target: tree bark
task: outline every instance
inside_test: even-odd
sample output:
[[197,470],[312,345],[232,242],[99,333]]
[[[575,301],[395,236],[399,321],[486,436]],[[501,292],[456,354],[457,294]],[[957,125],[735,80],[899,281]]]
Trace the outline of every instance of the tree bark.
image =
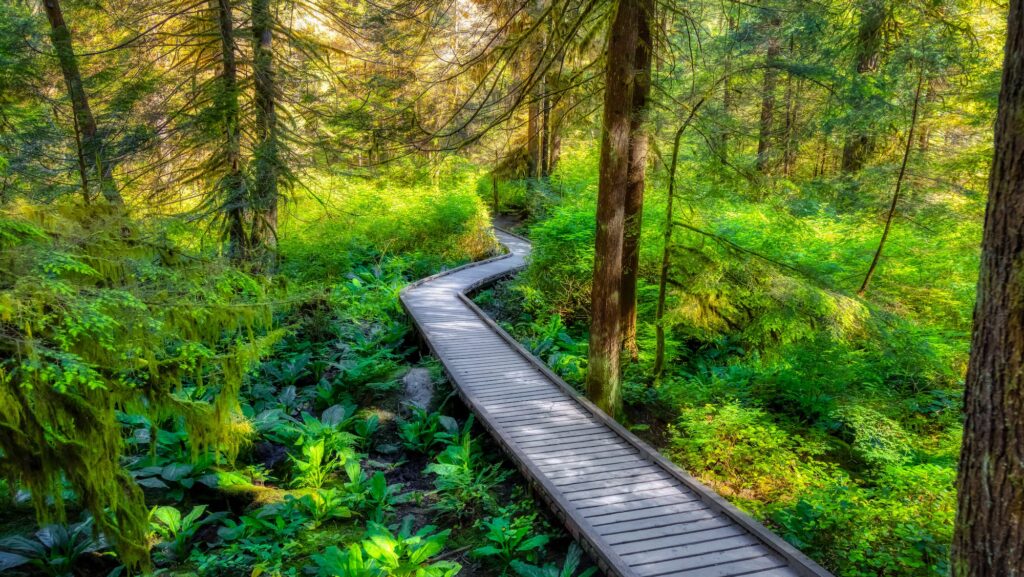
[[772,158],[771,160],[776,94],[776,89],[778,81],[778,72],[777,65],[781,51],[781,42],[777,35],[782,19],[773,11],[769,16],[768,29],[767,33],[765,67],[763,76],[762,93],[756,166],[757,170],[762,174],[769,174],[771,170]]
[[229,257],[236,262],[249,259],[249,244],[245,229],[245,215],[248,203],[246,198],[245,183],[242,171],[239,98],[238,91],[233,18],[230,0],[214,0],[221,44],[221,57],[222,73],[217,105],[220,111],[224,135],[224,173],[221,184],[225,198],[222,209],[224,213]]
[[88,180],[93,177],[99,184],[99,190],[108,203],[121,207],[125,204],[113,178],[112,166],[109,161],[104,140],[98,131],[97,123],[91,109],[81,76],[73,46],[70,30],[65,21],[59,0],[44,0],[43,4],[50,26],[50,36],[56,52],[71,102],[74,118],[81,143],[80,154],[87,168],[87,175],[83,193],[88,198]]
[[917,123],[923,81],[923,74],[919,78],[914,99],[911,122],[908,133],[903,157],[894,192],[880,241],[857,295],[863,296],[868,289],[871,280],[882,255],[898,204],[900,198],[902,183],[904,179],[909,157],[913,148],[915,127]]
[[952,577],[1021,577],[1024,573],[1024,432],[1024,127],[1020,120],[1024,112],[1024,0],[1011,0],[1000,99],[995,129],[994,158],[990,174],[970,360],[967,371],[964,403],[966,416],[958,479],[959,500],[952,551]]
[[[722,103],[725,126],[720,131],[719,137],[720,159],[723,164],[728,164],[730,139],[730,133],[732,126],[732,118],[735,96],[731,80],[732,58],[732,50],[730,45],[729,51],[724,58],[723,65],[724,69],[722,85],[723,85]],[[729,14],[726,21],[728,33],[731,36],[737,31],[737,18]]]
[[[877,71],[881,61],[882,39],[882,31],[887,15],[886,0],[862,0],[858,30],[856,64],[856,71],[861,80]],[[842,159],[842,172],[847,173],[855,172],[863,168],[874,144],[872,135],[867,131],[860,131],[848,137],[844,143]],[[858,95],[854,100],[854,108],[858,109],[864,106],[864,98]]]
[[633,62],[637,36],[638,0],[619,0],[609,34],[606,62],[606,82],[603,117],[592,296],[592,319],[588,363],[587,394],[595,404],[614,417],[621,412],[620,370],[621,328],[620,321],[624,210],[629,171],[629,152],[633,81]]
[[278,211],[278,183],[280,171],[280,162],[276,107],[276,96],[277,90],[273,65],[272,20],[269,0],[253,0],[252,7],[253,61],[256,147],[254,151],[255,171],[253,198],[252,248],[258,250],[261,263],[267,270],[272,270],[276,264]]
[[638,360],[639,352],[636,337],[637,309],[637,288],[639,268],[639,251],[641,239],[643,206],[648,148],[648,99],[650,91],[653,42],[652,27],[654,20],[655,4],[653,0],[638,0],[637,31],[638,36],[634,57],[634,85],[632,91],[632,113],[630,129],[629,171],[625,203],[621,299],[621,316],[623,347],[633,361]]

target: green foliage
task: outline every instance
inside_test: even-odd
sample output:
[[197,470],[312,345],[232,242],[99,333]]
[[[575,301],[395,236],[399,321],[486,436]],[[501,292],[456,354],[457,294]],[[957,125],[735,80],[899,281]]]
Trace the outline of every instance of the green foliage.
[[578,205],[570,204],[556,208],[549,218],[529,228],[534,247],[522,290],[528,308],[541,308],[559,315],[567,319],[585,319],[589,313],[593,262],[594,258],[594,214],[595,206],[592,201]]
[[861,487],[847,483],[830,485],[808,493],[792,504],[780,506],[769,517],[785,538],[810,554],[823,560],[840,574],[861,577],[892,574],[927,577],[939,577],[948,574],[949,543],[952,539],[952,519],[955,513],[955,470],[930,464],[912,467],[893,467],[886,470],[876,487]]
[[314,489],[319,489],[323,487],[333,473],[344,466],[351,459],[355,457],[354,451],[338,451],[327,447],[323,438],[316,441],[302,446],[302,457],[292,457],[295,468],[294,482],[296,486]]
[[91,517],[85,521],[68,526],[60,525],[49,525],[38,530],[32,537],[14,536],[0,540],[0,571],[14,570],[26,566],[31,567],[34,573],[54,577],[72,577],[85,555],[107,549],[108,545],[101,535],[98,539],[94,534],[94,525]]
[[370,523],[364,540],[358,544],[351,544],[344,550],[331,546],[323,553],[312,556],[321,577],[454,577],[461,568],[460,564],[450,561],[431,560],[444,550],[450,530],[436,532],[436,527],[428,525],[413,533],[414,518],[406,517],[395,534],[379,523]]
[[582,557],[583,551],[576,543],[571,543],[562,568],[549,564],[542,566],[537,566],[518,560],[511,560],[511,566],[520,577],[590,577],[597,572],[597,567],[590,567],[577,575],[576,571],[579,566]]
[[224,513],[215,513],[203,516],[206,511],[206,505],[194,506],[187,515],[183,516],[180,510],[172,506],[155,507],[150,513],[150,521],[153,534],[161,540],[157,547],[164,555],[166,559],[173,561],[186,559],[194,538],[198,530],[205,525],[215,522],[224,517]]
[[[233,456],[248,430],[238,410],[238,393],[245,375],[278,336],[272,332],[267,290],[259,280],[227,267],[193,258],[171,244],[152,245],[127,231],[138,225],[101,211],[22,208],[22,216],[3,217],[6,248],[0,257],[0,407],[0,447],[4,455],[0,467],[3,476],[31,491],[40,520],[62,515],[64,482],[69,483],[128,565],[143,563],[147,558],[148,510],[137,487],[121,465],[122,447],[118,411],[146,415],[153,423],[172,418],[182,423],[193,451],[209,449]],[[201,386],[207,395],[185,395],[182,386]]]
[[434,450],[451,442],[459,436],[459,424],[452,418],[436,412],[431,412],[416,406],[411,407],[412,414],[408,420],[400,425],[400,435],[405,448],[424,454],[432,454]]
[[495,486],[507,478],[509,473],[502,470],[499,464],[486,464],[480,454],[479,448],[472,438],[470,431],[473,419],[469,419],[461,432],[437,457],[435,462],[428,465],[424,472],[435,475],[434,481],[436,501],[435,508],[444,513],[462,517],[473,514],[481,508],[485,510],[493,508],[495,504],[492,491]]
[[413,497],[413,493],[402,493],[404,486],[400,484],[388,484],[384,472],[378,471],[371,476],[365,474],[358,463],[353,461],[346,464],[346,473],[350,481],[345,486],[350,499],[366,518],[378,523],[384,522],[386,515],[394,510],[395,506],[409,501]]
[[789,499],[794,495],[826,480],[830,474],[828,467],[813,459],[820,451],[774,424],[765,412],[730,403],[718,406],[709,405],[692,409],[683,409],[676,425],[671,428],[671,456],[689,469],[700,471],[719,493],[755,502],[774,502]]
[[494,558],[507,570],[515,560],[536,562],[538,550],[549,542],[549,537],[544,534],[533,534],[533,518],[525,516],[513,519],[506,517],[494,517],[481,521],[482,528],[486,529],[485,537],[488,543],[471,551],[474,556],[484,558]]

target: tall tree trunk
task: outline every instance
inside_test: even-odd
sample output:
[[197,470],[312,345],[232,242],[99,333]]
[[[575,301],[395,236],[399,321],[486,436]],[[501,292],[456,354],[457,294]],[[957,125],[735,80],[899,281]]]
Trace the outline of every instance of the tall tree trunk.
[[592,293],[592,319],[588,361],[587,394],[603,411],[614,416],[621,412],[620,369],[621,336],[620,308],[625,197],[628,185],[630,132],[633,82],[633,61],[637,39],[638,0],[619,0],[611,26],[607,48],[604,104],[598,197],[594,271]]
[[666,307],[668,278],[671,265],[671,247],[674,223],[675,176],[677,171],[679,151],[682,136],[705,100],[701,98],[692,109],[687,119],[676,132],[674,139],[669,174],[669,180],[661,267],[659,278],[659,286],[655,319],[656,341],[655,357],[653,371],[656,380],[660,378],[664,372],[665,342],[664,316]]
[[220,183],[225,199],[222,209],[224,213],[229,257],[235,261],[247,260],[249,256],[248,243],[245,227],[245,215],[248,203],[242,171],[240,123],[240,112],[235,51],[234,26],[230,0],[214,0],[221,43],[221,55],[222,73],[217,105],[220,111],[224,135],[224,158],[225,172]]
[[[729,155],[730,133],[732,126],[732,118],[735,96],[731,81],[732,57],[731,45],[729,51],[725,56],[723,64],[724,70],[722,83],[723,87],[722,103],[725,126],[720,129],[719,139],[720,159],[723,164],[728,164]],[[728,32],[731,37],[737,31],[737,18],[729,14],[726,23]]]
[[917,122],[923,81],[923,74],[919,78],[914,99],[911,122],[906,141],[904,153],[894,192],[880,241],[860,288],[857,293],[862,296],[866,293],[880,259],[888,237],[900,197],[902,185],[906,171],[908,160],[914,144],[914,134]]
[[541,135],[539,151],[539,167],[538,176],[545,179],[549,173],[549,166],[550,124],[550,98],[547,93],[547,88],[548,82],[545,81],[543,89],[541,109]]
[[[785,95],[785,105],[786,113],[783,131],[783,174],[788,178],[792,177],[797,158],[797,149],[798,145],[796,132],[797,120],[799,108],[799,99],[797,95],[801,93],[802,79],[794,77],[793,72],[787,72],[787,77]],[[792,35],[790,39],[789,51],[791,59],[795,54],[795,43]]]
[[[886,0],[862,0],[860,7],[860,19],[858,29],[856,63],[856,70],[861,82],[866,77],[876,72],[880,64],[882,55],[882,32],[887,16]],[[863,167],[873,147],[873,138],[869,131],[861,131],[848,137],[844,143],[842,159],[842,172],[847,173],[856,172]],[[854,99],[854,109],[863,107],[865,103],[860,96]]]
[[759,173],[766,174],[770,173],[772,162],[772,147],[776,93],[776,89],[778,81],[778,62],[781,51],[781,43],[778,37],[778,30],[781,25],[781,18],[773,11],[769,16],[766,45],[765,67],[763,76],[762,93],[756,166]]
[[278,184],[280,169],[280,161],[276,109],[276,86],[273,65],[271,0],[253,0],[252,8],[253,58],[256,147],[254,151],[255,173],[253,200],[252,247],[260,252],[259,256],[263,266],[272,271],[276,261],[278,210]]
[[637,360],[639,353],[636,338],[637,308],[637,289],[639,266],[639,251],[641,239],[643,205],[648,148],[648,100],[651,84],[651,72],[653,41],[652,27],[654,22],[655,1],[651,0],[638,0],[639,11],[637,17],[638,40],[636,44],[634,59],[634,84],[632,92],[632,112],[630,132],[629,175],[625,202],[621,300],[621,316],[623,347],[632,360]]
[[990,174],[970,360],[967,371],[964,404],[966,416],[958,478],[959,499],[952,550],[952,577],[1024,577],[1024,433],[1024,126],[1020,121],[1024,114],[1024,0],[1010,0],[1001,94],[995,129],[994,158]]
[[[50,36],[56,52],[71,102],[74,118],[81,143],[80,154],[87,167],[88,179],[93,178],[98,182],[101,194],[112,205],[123,206],[124,202],[114,180],[104,140],[100,134],[85,91],[73,45],[70,30],[65,21],[59,0],[44,0],[43,4],[50,26]],[[82,194],[89,195],[87,182]]]

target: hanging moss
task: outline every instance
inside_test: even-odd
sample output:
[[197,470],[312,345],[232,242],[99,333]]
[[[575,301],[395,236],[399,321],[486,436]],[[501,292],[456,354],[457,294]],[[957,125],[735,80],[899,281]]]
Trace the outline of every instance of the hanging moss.
[[[63,521],[65,487],[70,487],[128,566],[148,566],[147,511],[140,488],[122,467],[123,440],[117,413],[143,414],[154,422],[174,416],[184,423],[195,455],[211,450],[232,459],[251,431],[239,409],[238,392],[248,371],[281,334],[273,330],[269,295],[261,282],[219,262],[187,257],[172,245],[151,245],[139,230],[116,215],[97,210],[22,207],[0,217],[0,384],[0,475],[31,492],[40,522]],[[203,384],[217,392],[210,403],[186,398],[179,391],[188,382]]]

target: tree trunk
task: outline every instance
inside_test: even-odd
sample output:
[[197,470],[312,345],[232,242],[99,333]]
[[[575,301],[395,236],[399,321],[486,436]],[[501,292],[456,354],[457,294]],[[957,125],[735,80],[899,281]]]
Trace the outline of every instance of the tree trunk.
[[[858,75],[863,78],[876,72],[881,61],[882,31],[887,15],[886,0],[862,0],[857,42],[856,69]],[[856,172],[863,167],[873,147],[873,139],[869,131],[861,131],[847,138],[844,144],[842,159],[842,172],[847,173]],[[855,110],[864,106],[863,98],[857,96],[854,101]]]
[[[794,78],[793,72],[787,72],[787,77],[785,95],[785,105],[786,113],[783,132],[783,173],[787,178],[791,178],[795,169],[798,145],[796,131],[799,106],[799,95],[802,91],[802,79]],[[795,55],[795,42],[791,36],[789,50],[791,58]]]
[[[720,131],[719,137],[720,159],[723,164],[728,164],[729,155],[730,133],[732,126],[732,114],[735,106],[734,102],[735,96],[731,80],[732,58],[732,51],[730,45],[729,52],[725,55],[723,64],[724,70],[722,83],[723,87],[722,103],[725,126]],[[737,31],[737,20],[731,13],[727,18],[726,26],[730,37]]]
[[653,372],[656,380],[660,379],[664,371],[665,343],[664,317],[667,297],[667,285],[671,262],[671,244],[673,231],[675,184],[675,175],[677,170],[679,150],[682,136],[705,100],[701,99],[693,108],[685,122],[677,131],[674,139],[669,174],[668,195],[666,205],[666,213],[662,260],[659,278],[659,287],[655,319],[656,337],[656,346]]
[[653,42],[652,28],[654,17],[655,4],[653,0],[638,0],[639,11],[637,17],[638,40],[636,44],[634,59],[634,85],[632,91],[632,112],[630,132],[629,173],[625,204],[621,299],[621,316],[623,347],[633,361],[637,360],[639,355],[636,337],[637,309],[637,289],[639,266],[639,251],[641,239],[643,204],[648,147],[648,99],[650,91]]
[[1020,121],[1024,114],[1024,0],[1011,0],[1000,98],[995,130],[994,157],[989,180],[989,194],[985,220],[971,353],[967,373],[964,405],[966,416],[958,479],[959,500],[952,551],[952,577],[1022,577],[1024,571],[1024,454],[1021,450],[1024,440],[1024,252],[1024,126]]
[[765,65],[762,88],[762,94],[756,167],[761,174],[769,174],[771,170],[771,161],[776,91],[778,79],[778,72],[777,65],[781,51],[781,43],[777,35],[781,22],[780,16],[773,12],[769,17]]
[[[70,31],[64,19],[59,0],[44,0],[43,4],[50,26],[50,36],[56,52],[71,102],[74,119],[81,142],[80,153],[87,168],[88,177],[94,178],[98,182],[101,194],[112,205],[123,206],[124,202],[114,180],[104,140],[100,134],[85,91],[73,45]],[[82,194],[89,195],[87,181]]]
[[882,254],[889,234],[900,196],[902,183],[905,175],[909,157],[913,147],[915,130],[917,122],[923,79],[923,74],[918,80],[912,112],[912,116],[901,166],[895,186],[895,190],[887,216],[883,232],[880,241],[861,286],[857,294],[862,296],[866,293]]
[[230,0],[214,0],[221,43],[221,55],[222,73],[217,105],[221,113],[225,139],[224,146],[224,165],[225,172],[220,183],[225,199],[222,209],[224,213],[229,257],[235,261],[247,260],[249,256],[248,243],[245,228],[245,214],[247,206],[246,192],[241,163],[240,113],[237,79],[237,69],[235,53],[234,28]]
[[620,368],[621,327],[620,306],[623,244],[624,210],[629,171],[629,152],[633,81],[633,61],[637,38],[638,0],[619,0],[611,27],[607,49],[602,141],[600,163],[592,301],[592,320],[588,361],[587,392],[596,405],[613,417],[621,413]]
[[278,211],[278,184],[280,168],[280,161],[276,111],[276,88],[273,64],[272,35],[272,19],[269,0],[253,0],[252,8],[253,60],[256,147],[254,151],[255,175],[253,198],[252,248],[259,250],[261,263],[267,270],[272,270],[276,263]]
[[550,125],[550,99],[547,93],[547,83],[546,81],[543,90],[541,109],[541,137],[539,155],[539,171],[538,176],[545,179],[549,173],[549,165]]

